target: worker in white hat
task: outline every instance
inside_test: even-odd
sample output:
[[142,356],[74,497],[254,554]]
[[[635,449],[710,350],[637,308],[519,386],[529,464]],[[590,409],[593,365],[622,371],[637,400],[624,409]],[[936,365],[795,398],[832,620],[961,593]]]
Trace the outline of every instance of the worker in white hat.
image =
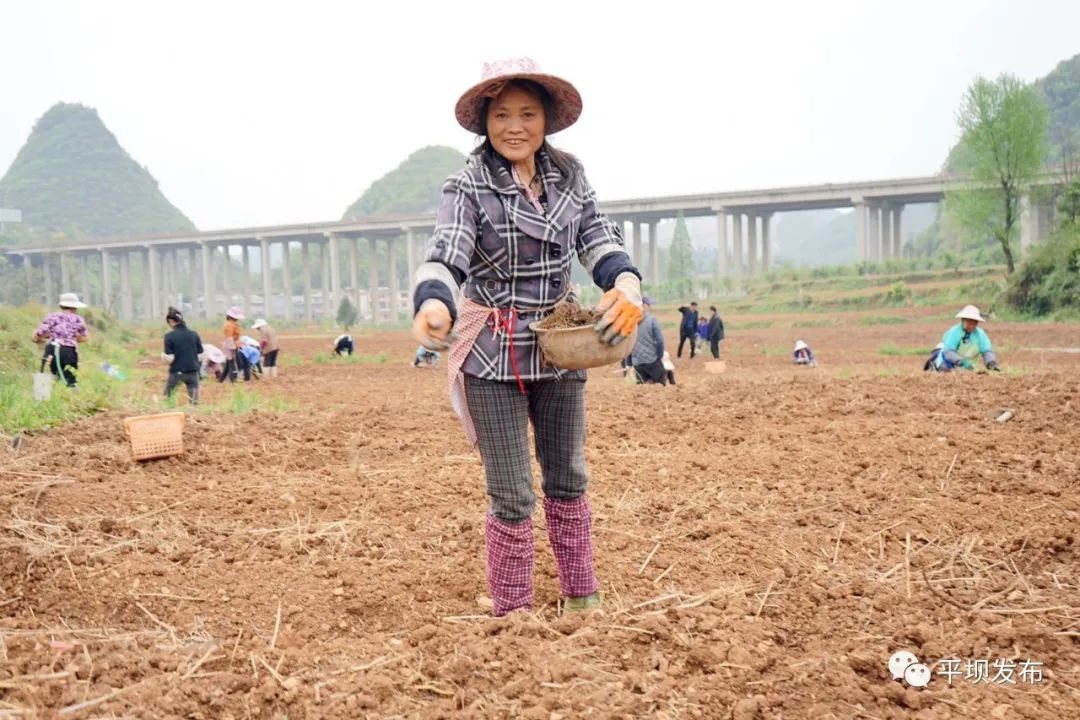
[[792,364],[813,367],[817,367],[816,359],[812,350],[803,340],[797,340],[794,345],[792,357]]
[[988,370],[999,371],[1000,369],[988,335],[978,324],[985,321],[977,307],[973,305],[967,305],[955,316],[961,321],[946,331],[942,340],[941,351],[935,360],[935,369],[939,371],[948,371],[957,367],[974,370],[976,358],[981,356]]
[[67,386],[73,388],[77,386],[78,352],[77,346],[87,340],[88,334],[86,323],[78,314],[78,310],[87,306],[78,299],[76,293],[62,293],[59,300],[60,311],[49,313],[32,336],[34,343],[49,342],[42,363],[48,363],[53,374],[66,382]]

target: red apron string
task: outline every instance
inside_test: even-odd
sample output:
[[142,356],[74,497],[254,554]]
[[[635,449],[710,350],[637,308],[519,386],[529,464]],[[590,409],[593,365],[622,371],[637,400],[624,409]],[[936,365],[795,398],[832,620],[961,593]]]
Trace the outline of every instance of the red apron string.
[[495,308],[489,321],[493,335],[497,335],[501,331],[505,333],[508,339],[508,345],[511,361],[512,369],[520,391],[523,396],[527,394],[524,384],[519,372],[513,338],[514,330],[516,323],[516,309],[512,308],[505,309]]

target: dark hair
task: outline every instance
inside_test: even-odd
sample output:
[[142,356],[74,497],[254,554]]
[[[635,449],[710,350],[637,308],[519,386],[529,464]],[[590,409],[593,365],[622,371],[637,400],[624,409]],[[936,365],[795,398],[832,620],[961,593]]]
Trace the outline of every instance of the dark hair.
[[182,314],[179,310],[172,306],[170,306],[167,311],[166,318],[167,322],[169,320],[173,321],[177,323],[183,323],[184,319]]
[[717,312],[717,308],[715,305],[711,305],[709,309],[713,312]]
[[[579,160],[573,155],[552,146],[545,138],[541,148],[547,155],[553,165],[560,171],[563,178],[555,185],[561,192],[574,185],[582,168]],[[508,168],[509,162],[496,151],[486,133],[481,136],[482,141],[470,154],[484,163],[492,173],[497,173],[499,168]],[[504,88],[516,87],[539,99],[545,112],[545,118],[551,118],[553,103],[551,95],[541,84],[530,80],[515,79],[508,82]],[[486,129],[486,119],[492,98],[485,98],[482,104],[480,114]]]
[[698,303],[695,301],[690,302],[691,306],[696,306]]

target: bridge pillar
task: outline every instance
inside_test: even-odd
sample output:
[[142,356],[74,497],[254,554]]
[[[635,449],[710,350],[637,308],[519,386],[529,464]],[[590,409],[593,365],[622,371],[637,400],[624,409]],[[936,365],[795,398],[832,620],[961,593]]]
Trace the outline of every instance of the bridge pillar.
[[349,285],[350,295],[350,301],[354,304],[359,314],[359,271],[360,237],[353,237],[348,244],[349,249],[350,281]]
[[100,302],[102,307],[108,311],[110,308],[112,300],[112,288],[111,283],[109,251],[103,247],[100,251],[101,261],[101,297]]
[[757,215],[753,213],[747,213],[748,230],[747,245],[748,275],[753,276],[757,274],[758,266],[758,232],[757,234],[758,219]]
[[773,212],[761,214],[761,272],[765,273],[769,272],[771,261],[771,252],[770,245],[771,239],[770,226]]
[[379,279],[377,263],[377,247],[375,238],[369,236],[368,241],[368,295],[369,305],[372,315],[372,322],[376,323],[380,322],[379,313],[379,305],[377,301],[379,285]]
[[659,220],[654,220],[649,223],[648,269],[648,275],[650,283],[659,284],[660,280],[659,275],[659,243],[658,230]]
[[282,255],[281,278],[281,283],[284,299],[284,319],[291,321],[294,316],[293,299],[294,295],[293,291],[291,265],[291,244],[289,240],[284,240],[281,244]]
[[742,213],[738,211],[732,212],[732,258],[733,274],[740,277],[743,275],[743,271],[742,224]]
[[408,280],[410,287],[417,267],[417,257],[414,232],[411,227],[404,228],[406,234],[407,264]]
[[251,267],[249,247],[246,243],[241,245],[241,263],[242,267],[241,288],[242,295],[241,300],[241,306],[245,316],[250,316],[251,312]]
[[854,210],[854,217],[856,229],[856,256],[857,262],[864,262],[867,258],[866,235],[867,235],[866,220],[866,209],[862,197],[852,199]]
[[152,246],[147,246],[147,263],[146,274],[148,278],[149,300],[149,319],[156,319],[162,316],[160,309],[158,255],[157,250]]
[[632,261],[644,275],[645,268],[644,267],[645,263],[642,254],[642,229],[643,223],[636,221],[632,221]]
[[892,209],[892,230],[893,256],[901,259],[903,251],[903,247],[901,229],[901,217],[904,205],[894,205]]
[[879,206],[876,204],[868,204],[869,220],[870,240],[869,238],[870,261],[877,263],[880,259],[880,219]]
[[718,255],[717,266],[717,277],[722,278],[727,275],[728,271],[727,252],[727,213],[721,208],[716,210],[717,226],[717,251]]
[[35,280],[34,275],[32,257],[29,255],[23,255],[22,258],[26,279],[26,301],[31,302],[36,301],[34,289]]
[[1038,242],[1042,239],[1043,231],[1042,222],[1043,214],[1037,201],[1029,193],[1021,196],[1020,203],[1020,225],[1019,230],[1021,255],[1026,254],[1031,245]]
[[881,207],[881,245],[880,256],[883,261],[890,259],[892,247],[891,234],[892,229],[891,214],[891,206],[887,203],[883,203]]
[[305,316],[308,321],[312,320],[313,316],[312,303],[312,278],[311,273],[310,242],[306,239],[301,241],[301,251],[303,290],[304,294]]
[[61,283],[60,293],[71,292],[68,257],[66,253],[62,252],[58,254],[58,260],[60,272],[60,285]]
[[130,270],[130,252],[123,248],[118,256],[120,291],[120,314],[122,319],[129,322],[134,320],[134,305],[132,293]]
[[78,261],[80,277],[80,299],[86,303],[91,304],[91,292],[89,278],[89,255],[84,253],[78,256]]
[[224,297],[224,310],[233,305],[233,300],[231,284],[232,268],[229,244],[222,245],[222,286]]
[[259,237],[260,259],[260,267],[262,284],[263,306],[263,317],[266,318],[276,315],[273,311],[273,295],[271,262],[269,241],[264,237]]
[[213,247],[203,241],[199,245],[202,261],[201,265],[202,277],[201,287],[203,294],[203,303],[201,317],[210,319],[215,313],[215,291],[213,259],[214,255]]
[[390,293],[389,306],[390,321],[395,324],[399,318],[399,313],[398,309],[399,301],[398,295],[399,289],[399,284],[397,274],[397,244],[395,238],[389,238],[387,243],[389,274],[389,289]]
[[323,314],[323,318],[329,317],[333,318],[336,313],[336,307],[331,307],[332,303],[330,288],[331,264],[330,245],[329,240],[324,237],[324,241],[320,243],[321,273],[321,282],[320,287],[322,302]]

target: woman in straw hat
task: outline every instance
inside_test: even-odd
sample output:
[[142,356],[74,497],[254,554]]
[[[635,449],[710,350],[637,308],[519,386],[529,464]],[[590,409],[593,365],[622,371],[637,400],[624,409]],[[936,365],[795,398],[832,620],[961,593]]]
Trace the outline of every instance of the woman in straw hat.
[[495,615],[532,607],[533,532],[531,520],[535,502],[529,459],[528,426],[532,420],[537,458],[542,468],[545,518],[557,566],[564,612],[599,607],[599,586],[594,573],[590,507],[586,496],[584,374],[545,365],[530,325],[570,295],[571,256],[575,254],[604,294],[597,308],[603,315],[596,328],[603,341],[617,345],[632,333],[642,317],[640,275],[627,256],[619,228],[599,211],[596,196],[576,158],[551,146],[547,137],[575,123],[583,109],[580,95],[568,81],[542,72],[533,60],[522,58],[485,64],[481,81],[467,90],[456,103],[457,122],[482,139],[464,169],[447,178],[435,229],[425,260],[414,277],[414,336],[428,350],[449,350],[448,364],[451,400],[470,443],[480,446],[490,504],[485,524],[488,581]]
[[941,351],[934,360],[934,368],[939,371],[948,371],[954,368],[974,369],[976,358],[981,357],[988,370],[995,371],[1001,370],[987,333],[978,325],[985,320],[976,306],[967,304],[956,316],[961,321],[945,332],[941,345]]
[[240,349],[241,330],[239,321],[244,319],[244,314],[238,306],[231,306],[226,313],[223,329],[224,338],[222,348],[226,356],[226,362],[224,368],[217,378],[219,382],[223,382],[227,379],[231,382],[235,382],[239,371],[243,371],[245,381],[251,381],[251,367]]
[[75,293],[62,293],[59,300],[60,311],[48,313],[32,337],[34,343],[49,342],[42,362],[48,361],[52,373],[66,382],[67,386],[73,388],[77,386],[78,355],[78,345],[86,341],[88,337],[87,326],[77,311],[87,306],[80,301]]

